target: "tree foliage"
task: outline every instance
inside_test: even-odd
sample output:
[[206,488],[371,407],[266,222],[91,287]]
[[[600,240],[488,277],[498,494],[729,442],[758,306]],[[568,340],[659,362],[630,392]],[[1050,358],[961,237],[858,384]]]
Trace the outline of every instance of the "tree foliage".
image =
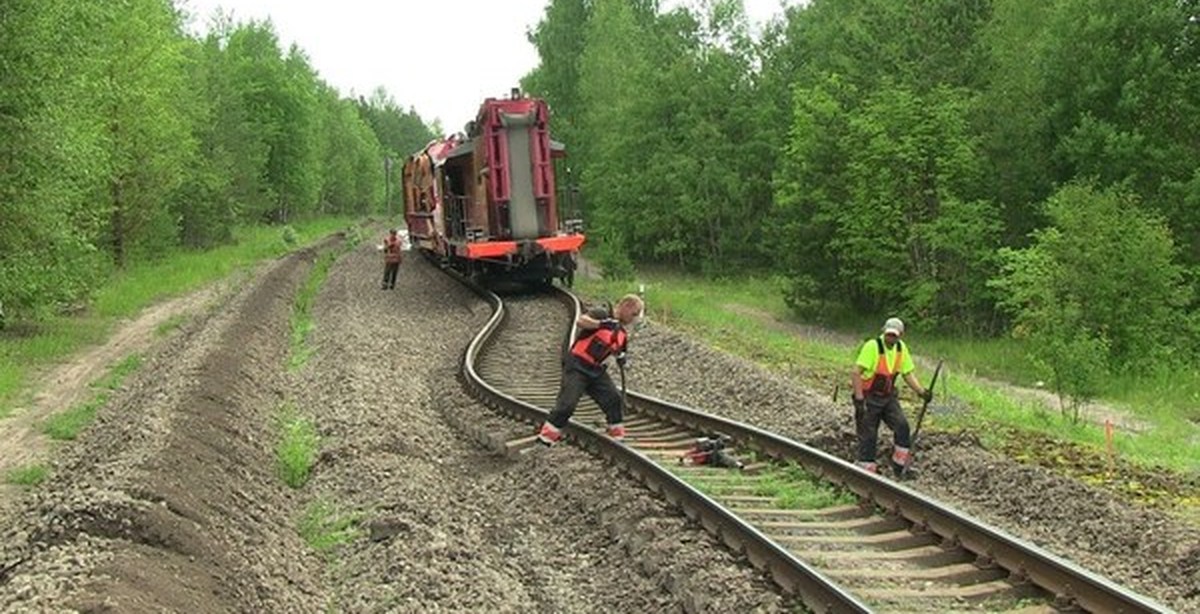
[[[1160,216],[1163,239],[1180,241],[1180,249],[1155,262],[1176,271],[1200,270],[1200,143],[1196,139],[1200,82],[1199,8],[1195,1],[1051,0],[818,0],[795,4],[753,37],[736,0],[698,0],[667,10],[652,1],[552,0],[529,36],[542,60],[524,84],[552,101],[556,131],[569,132],[573,166],[581,173],[591,234],[604,242],[603,258],[626,271],[632,263],[667,263],[720,276],[756,272],[782,277],[787,302],[810,317],[847,306],[862,313],[903,312],[931,326],[994,334],[1017,322],[1006,286],[987,283],[1006,266],[996,250],[1018,253],[1052,224],[1048,200],[1064,185],[1085,185]],[[1067,306],[1058,313],[1066,330],[1090,310]],[[1128,341],[1105,332],[1104,343],[1117,356],[1129,353]],[[1101,338],[1086,330],[1070,338],[1081,344]],[[1121,297],[1105,294],[1113,310]],[[1174,304],[1194,315],[1195,304]]]
[[83,300],[108,271],[182,247],[203,248],[231,240],[234,224],[289,220],[319,213],[363,213],[384,208],[384,152],[399,146],[405,154],[427,141],[431,134],[414,112],[402,112],[381,89],[374,97],[383,103],[361,116],[356,101],[344,99],[318,78],[301,49],[282,50],[270,23],[236,23],[218,15],[209,33],[198,38],[184,33],[185,16],[168,0],[133,0],[117,3],[13,0],[6,3],[0,25],[0,257],[0,300],[9,319],[39,315]]
[[1168,228],[1157,214],[1146,210],[1130,192],[1115,188],[1099,189],[1088,183],[1075,183],[1060,189],[1045,204],[1049,225],[1033,232],[1029,248],[1004,250],[1002,273],[991,283],[1002,291],[1000,304],[1013,314],[1017,333],[1031,337],[1042,361],[1055,369],[1071,369],[1077,362],[1095,360],[1097,373],[1112,370],[1147,370],[1171,358],[1176,351],[1187,351],[1188,340],[1178,333],[1187,329],[1186,311],[1193,293],[1184,283],[1184,269],[1174,261],[1176,248]]

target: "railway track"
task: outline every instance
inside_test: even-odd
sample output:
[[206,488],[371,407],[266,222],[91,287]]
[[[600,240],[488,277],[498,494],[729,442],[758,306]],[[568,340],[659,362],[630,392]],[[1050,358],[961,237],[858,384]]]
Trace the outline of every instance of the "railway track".
[[[919,493],[817,450],[762,430],[647,396],[629,392],[628,439],[618,444],[603,434],[603,414],[586,396],[564,433],[569,440],[618,465],[675,504],[774,579],[787,592],[796,594],[816,612],[946,612],[963,611],[1062,612],[1164,612],[1163,606],[1018,539],[922,497]],[[493,316],[464,352],[462,375],[470,390],[498,412],[461,426],[496,451],[517,457],[538,449],[533,433],[555,401],[561,370],[560,357],[580,305],[570,294],[517,296],[504,299],[477,289],[495,308]],[[700,436],[726,435],[731,443],[727,453],[752,463],[744,471],[683,465],[678,460]],[[814,485],[825,494],[803,505],[796,486]]]

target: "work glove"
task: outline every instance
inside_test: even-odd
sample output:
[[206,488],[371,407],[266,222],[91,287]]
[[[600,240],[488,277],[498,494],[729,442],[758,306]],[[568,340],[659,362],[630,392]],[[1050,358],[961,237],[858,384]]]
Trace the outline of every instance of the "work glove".
[[625,368],[628,362],[628,357],[625,351],[618,353],[615,357],[616,362],[619,367]]
[[919,395],[925,403],[931,402],[933,398],[933,390],[926,388],[928,389],[924,389],[921,395]]
[[860,413],[865,411],[865,398],[852,398],[852,403],[856,411]]
[[612,330],[616,330],[619,325],[618,321],[614,319],[605,319],[600,321],[599,326],[600,329]]

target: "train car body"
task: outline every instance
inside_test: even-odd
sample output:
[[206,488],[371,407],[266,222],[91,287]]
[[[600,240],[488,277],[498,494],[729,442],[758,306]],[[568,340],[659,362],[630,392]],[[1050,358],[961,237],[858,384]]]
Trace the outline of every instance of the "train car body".
[[573,257],[585,241],[580,220],[560,218],[555,162],[566,155],[563,146],[551,140],[548,127],[548,108],[544,100],[514,95],[512,99],[486,99],[465,133],[435,140],[406,160],[402,176],[406,221],[413,246],[470,275],[491,278],[550,281],[556,277],[564,277],[573,265]]

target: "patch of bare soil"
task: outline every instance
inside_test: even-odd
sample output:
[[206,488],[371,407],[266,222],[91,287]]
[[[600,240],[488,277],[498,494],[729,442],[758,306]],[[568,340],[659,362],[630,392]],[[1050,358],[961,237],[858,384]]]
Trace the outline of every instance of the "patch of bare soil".
[[0,519],[0,612],[67,610],[133,612],[321,611],[320,563],[296,534],[291,516],[297,499],[274,473],[274,412],[287,388],[282,368],[287,351],[289,310],[296,291],[310,269],[317,250],[311,248],[275,262],[218,308],[183,326],[178,338],[157,348],[100,412],[97,421],[75,442],[59,449],[51,478],[21,501],[12,514]]
[[472,420],[490,411],[464,394],[456,376],[461,349],[491,313],[485,304],[422,261],[410,256],[403,264],[395,291],[378,289],[379,255],[361,248],[339,260],[316,302],[318,351],[296,375],[292,388],[302,410],[314,419],[325,441],[325,451],[306,492],[312,499],[331,501],[361,517],[366,535],[337,550],[327,570],[331,608],[348,612],[494,611],[499,612],[777,612],[789,606],[768,580],[642,487],[581,451],[563,445],[515,462],[492,456],[450,425],[455,420]]
[[[159,327],[171,322],[183,322],[196,316],[227,292],[230,284],[213,284],[202,291],[177,297],[148,307],[134,318],[121,322],[105,343],[86,350],[44,373],[33,376],[40,384],[26,407],[17,407],[11,416],[0,420],[0,476],[13,468],[42,461],[48,450],[48,441],[38,428],[48,416],[86,401],[94,392],[89,385],[104,376],[109,368],[129,355],[146,351],[161,338],[158,333]],[[13,494],[11,490],[0,488],[0,497]]]
[[[907,485],[1155,599],[1180,612],[1200,612],[1200,567],[1197,563],[1200,531],[1165,513],[1126,502],[1108,492],[1041,467],[1027,465],[1012,458],[986,450],[973,435],[923,434],[918,454],[920,475]],[[675,400],[774,431],[847,459],[852,459],[855,437],[849,404],[834,404],[826,393],[819,394],[742,359],[710,349],[675,331],[650,323],[631,341],[629,388],[663,398]],[[882,429],[881,455],[889,452],[887,428]]]

